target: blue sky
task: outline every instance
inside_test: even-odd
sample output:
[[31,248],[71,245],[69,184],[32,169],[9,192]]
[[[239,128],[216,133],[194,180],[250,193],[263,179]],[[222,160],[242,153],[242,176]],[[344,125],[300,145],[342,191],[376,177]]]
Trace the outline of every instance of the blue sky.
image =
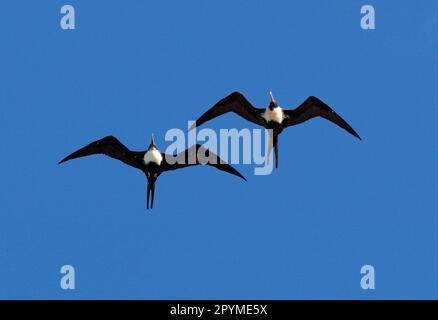
[[[2,138],[0,164],[0,298],[90,299],[94,298],[173,299],[243,298],[274,299],[398,298],[437,299],[437,4],[432,1],[316,1],[130,1],[69,1],[76,9],[76,30],[64,31],[59,27],[61,1],[10,1],[0,4],[0,134]],[[152,211],[145,208],[146,180],[141,173],[103,156],[85,158],[58,167],[57,162],[73,150],[111,133],[132,149],[146,149],[152,131],[161,150],[167,148],[164,135],[169,128],[186,128],[187,120],[193,120],[221,98],[235,90],[241,90],[256,106],[267,106],[269,89],[273,91],[281,106],[293,108],[311,94],[323,99],[348,121],[364,139],[360,142],[325,120],[316,119],[286,130],[280,138],[280,167],[270,176],[253,176],[253,166],[236,166],[248,179],[248,183],[208,167],[189,168],[164,175],[158,180],[155,207]],[[205,125],[211,128],[256,128],[231,113]],[[366,32],[360,28],[360,7],[371,3],[376,9],[376,30]],[[67,291],[60,289],[60,268],[69,263],[76,269],[76,290]],[[375,267],[377,289],[364,291],[360,286],[360,268],[367,263]]]

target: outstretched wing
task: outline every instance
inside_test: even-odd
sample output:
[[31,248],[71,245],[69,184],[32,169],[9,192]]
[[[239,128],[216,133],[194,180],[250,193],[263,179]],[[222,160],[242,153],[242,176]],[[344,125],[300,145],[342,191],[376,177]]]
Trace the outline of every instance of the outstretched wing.
[[309,96],[300,106],[295,109],[291,110],[286,110],[284,111],[287,117],[285,121],[285,125],[286,127],[295,125],[306,121],[312,118],[320,116],[336,124],[357,138],[361,140],[360,136],[356,132],[351,126],[332,109],[329,106],[319,99],[313,96]]
[[97,154],[103,154],[123,162],[126,164],[139,169],[142,169],[143,165],[142,160],[142,156],[144,152],[140,152],[132,151],[122,144],[118,139],[113,136],[108,136],[93,142],[69,155],[59,162],[59,164],[63,163],[70,160],[86,156]]
[[176,155],[163,154],[163,158],[162,171],[169,171],[187,167],[187,166],[200,165],[209,165],[214,167],[222,171],[224,171],[239,177],[246,181],[245,177],[241,174],[235,169],[224,161],[217,155],[201,145],[197,144],[189,148]]
[[259,116],[263,111],[262,109],[256,108],[239,92],[234,92],[229,95],[218,102],[201,116],[192,126],[190,129],[191,130],[197,126],[199,126],[208,121],[223,114],[230,112],[234,112],[245,119],[256,124],[262,125],[264,124],[263,119]]

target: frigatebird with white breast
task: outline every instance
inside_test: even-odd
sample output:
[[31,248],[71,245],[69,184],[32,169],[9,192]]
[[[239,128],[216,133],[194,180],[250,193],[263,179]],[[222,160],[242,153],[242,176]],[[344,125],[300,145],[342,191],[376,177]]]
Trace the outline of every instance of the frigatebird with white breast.
[[152,134],[150,145],[146,151],[131,151],[116,138],[113,136],[108,136],[93,142],[71,154],[59,162],[60,164],[73,159],[96,154],[102,154],[121,161],[126,164],[140,170],[145,174],[148,181],[147,190],[147,209],[152,208],[154,203],[155,185],[156,180],[163,172],[170,171],[190,166],[203,164],[212,166],[218,169],[239,177],[247,181],[239,172],[220,158],[215,154],[201,145],[197,144],[175,155],[166,154],[158,150]]
[[274,148],[275,156],[275,166],[278,167],[278,136],[285,128],[296,125],[316,117],[322,117],[334,123],[348,132],[360,140],[362,139],[351,126],[329,106],[318,98],[313,96],[309,97],[295,109],[287,110],[280,107],[274,98],[272,92],[270,92],[270,103],[267,108],[256,108],[239,92],[234,92],[229,95],[218,102],[201,116],[191,127],[190,130],[205,123],[210,120],[228,112],[233,112],[251,122],[272,130],[272,144]]

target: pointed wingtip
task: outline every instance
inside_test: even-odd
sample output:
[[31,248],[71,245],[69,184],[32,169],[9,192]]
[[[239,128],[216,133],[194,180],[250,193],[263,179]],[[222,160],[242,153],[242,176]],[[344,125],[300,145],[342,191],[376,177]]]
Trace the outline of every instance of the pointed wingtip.
[[362,141],[362,138],[358,135],[360,134],[356,134],[358,133],[354,131],[353,136],[354,136],[361,141]]
[[238,176],[242,179],[247,182],[247,178],[246,180],[245,176],[243,176],[240,172],[236,170],[237,176]]
[[347,125],[344,129],[349,133],[358,139],[362,141],[362,139],[359,135],[351,126],[347,124]]

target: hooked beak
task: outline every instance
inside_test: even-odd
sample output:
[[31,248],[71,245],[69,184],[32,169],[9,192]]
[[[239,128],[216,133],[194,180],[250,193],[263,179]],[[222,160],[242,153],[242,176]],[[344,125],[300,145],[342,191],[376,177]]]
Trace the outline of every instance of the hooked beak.
[[275,98],[273,96],[272,91],[269,92],[270,98],[270,102],[274,104],[276,104]]

